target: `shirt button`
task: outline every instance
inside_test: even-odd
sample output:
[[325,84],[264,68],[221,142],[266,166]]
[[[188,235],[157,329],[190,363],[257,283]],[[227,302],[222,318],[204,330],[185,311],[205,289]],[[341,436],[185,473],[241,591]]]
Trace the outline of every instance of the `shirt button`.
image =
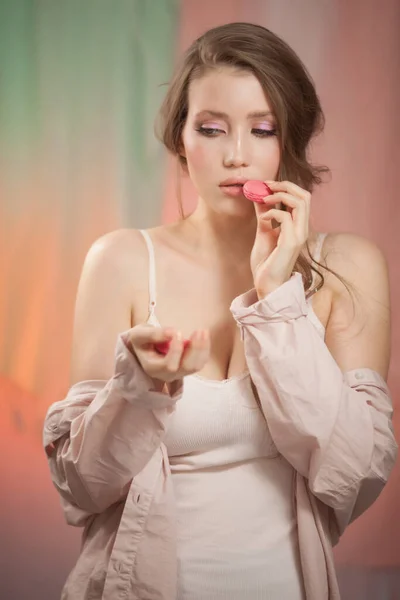
[[363,373],[359,372],[356,372],[355,374],[355,378],[358,380],[360,380],[364,378],[364,377]]
[[128,573],[130,569],[129,570],[129,566],[120,561],[118,561],[114,563],[114,565],[115,571],[120,574]]

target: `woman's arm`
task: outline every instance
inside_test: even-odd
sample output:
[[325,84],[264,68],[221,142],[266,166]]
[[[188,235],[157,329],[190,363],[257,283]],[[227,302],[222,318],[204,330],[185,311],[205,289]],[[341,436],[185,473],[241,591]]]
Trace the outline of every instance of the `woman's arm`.
[[169,417],[181,392],[181,384],[171,388],[171,394],[162,392],[159,384],[144,372],[129,344],[129,332],[131,325],[132,274],[135,275],[135,264],[138,260],[139,244],[132,241],[133,232],[118,231],[103,237],[92,246],[85,261],[78,290],[75,313],[72,364],[72,386],[64,400],[49,407],[44,426],[44,443],[54,483],[62,498],[65,511],[70,523],[75,519],[74,508],[89,513],[99,513],[125,495],[132,479],[145,465],[159,445]]
[[355,301],[356,317],[353,316],[351,300],[343,293],[335,294],[325,342],[307,317],[308,310],[301,275],[297,273],[288,281],[259,301],[254,290],[236,298],[231,305],[231,311],[242,330],[248,367],[258,392],[271,434],[279,451],[308,481],[311,491],[322,501],[334,509],[340,533],[351,520],[372,504],[382,490],[396,459],[397,447],[392,428],[392,405],[386,379],[389,362],[390,332],[389,288],[386,261],[378,248],[364,238],[345,234],[336,241],[343,246],[341,252],[331,252],[335,258],[328,266],[347,278],[358,291]]

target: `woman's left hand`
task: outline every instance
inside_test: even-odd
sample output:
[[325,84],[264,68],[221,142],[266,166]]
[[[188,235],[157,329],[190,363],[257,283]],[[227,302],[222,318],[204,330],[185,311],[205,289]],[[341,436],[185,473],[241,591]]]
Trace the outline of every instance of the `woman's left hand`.
[[[290,279],[294,266],[303,247],[308,238],[310,213],[311,194],[294,183],[286,181],[278,182],[265,181],[273,193],[265,198],[265,204],[254,203],[258,223],[255,241],[251,253],[250,262],[255,288],[260,299],[270,293]],[[280,203],[288,207],[287,211],[276,209],[274,205]],[[273,228],[272,219],[279,224]]]

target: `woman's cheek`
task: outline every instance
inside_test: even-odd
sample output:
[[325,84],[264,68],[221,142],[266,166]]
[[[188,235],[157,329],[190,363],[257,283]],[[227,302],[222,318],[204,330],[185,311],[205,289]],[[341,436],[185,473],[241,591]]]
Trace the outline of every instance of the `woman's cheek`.
[[186,157],[188,162],[194,170],[203,170],[209,167],[210,163],[210,159],[212,155],[211,149],[208,144],[207,148],[202,143],[190,144],[186,148]]

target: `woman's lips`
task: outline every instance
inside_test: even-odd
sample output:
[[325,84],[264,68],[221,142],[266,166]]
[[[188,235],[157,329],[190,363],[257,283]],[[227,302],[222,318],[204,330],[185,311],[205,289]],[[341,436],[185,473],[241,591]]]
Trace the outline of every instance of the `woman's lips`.
[[226,195],[232,197],[236,197],[243,196],[243,184],[235,184],[231,185],[226,185],[220,186],[220,188],[223,192],[225,196]]

